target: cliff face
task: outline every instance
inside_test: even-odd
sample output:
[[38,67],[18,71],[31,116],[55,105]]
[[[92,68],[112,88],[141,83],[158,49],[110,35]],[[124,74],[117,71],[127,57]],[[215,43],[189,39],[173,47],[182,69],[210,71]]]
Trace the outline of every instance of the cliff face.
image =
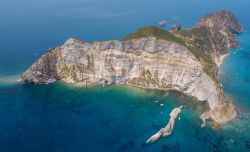
[[122,41],[109,41],[89,43],[85,43],[72,39],[68,40],[64,45],[49,52],[44,56],[33,66],[23,74],[22,78],[29,82],[44,83],[49,83],[61,79],[69,83],[73,83],[78,86],[83,86],[97,84],[123,83],[142,87],[166,89],[175,89],[186,93],[197,98],[202,101],[208,101],[211,105],[213,107],[218,104],[218,100],[216,86],[211,78],[203,71],[202,66],[192,53],[186,48],[173,42],[157,39],[154,37],[147,37],[149,38],[134,39],[130,41],[120,42]]
[[[154,27],[142,28],[139,34],[135,33],[129,36],[122,41],[103,41],[90,43],[86,43],[75,39],[70,39],[61,46],[56,48],[51,49],[35,63],[22,75],[22,79],[26,82],[39,83],[51,83],[60,80],[79,86],[85,86],[102,84],[125,84],[145,88],[169,90],[177,90],[195,98],[200,101],[206,101],[209,105],[212,119],[219,123],[223,123],[235,117],[236,113],[233,105],[223,92],[214,77],[210,75],[206,68],[207,64],[214,68],[213,60],[207,59],[212,54],[200,53],[198,47],[190,46],[194,44],[190,41],[181,33],[170,33]],[[226,39],[228,37],[221,37]]]
[[60,78],[58,75],[56,66],[58,62],[61,52],[59,50],[52,48],[54,49],[49,49],[47,53],[44,55],[36,62],[25,72],[22,74],[21,79],[26,82],[28,82],[44,84],[52,83],[60,79]]

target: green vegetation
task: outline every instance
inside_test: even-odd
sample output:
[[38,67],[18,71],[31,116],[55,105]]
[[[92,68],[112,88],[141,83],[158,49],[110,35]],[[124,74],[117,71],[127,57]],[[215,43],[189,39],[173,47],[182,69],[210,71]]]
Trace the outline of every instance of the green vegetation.
[[133,33],[132,33],[124,38],[123,37],[123,41],[128,41],[133,39],[137,39],[139,38],[153,36],[159,39],[163,39],[163,40],[175,42],[179,44],[183,44],[183,41],[172,34],[168,31],[161,29],[157,27],[151,26],[146,26],[148,27],[144,27]]
[[214,81],[218,83],[218,81],[216,78],[215,74],[215,70],[217,67],[215,63],[212,59],[210,55],[211,53],[212,55],[212,49],[213,51],[212,45],[209,39],[210,32],[204,27],[199,27],[201,28],[196,28],[189,30],[183,30],[173,33],[174,34],[178,37],[185,41],[185,45],[197,58],[201,63],[203,66],[204,70]]
[[210,43],[209,36],[211,35],[209,30],[205,27],[198,27],[200,28],[196,28],[189,30],[182,30],[175,33],[178,34],[179,34],[187,40],[198,48],[200,49],[200,53],[205,53],[205,55],[213,53],[211,51],[213,50],[212,45]]
[[174,42],[178,44],[182,45],[189,49],[201,63],[203,66],[204,71],[212,78],[217,82],[218,82],[214,73],[216,66],[214,62],[211,58],[209,54],[212,50],[208,35],[209,33],[206,28],[195,28],[191,30],[183,30],[174,32],[170,32],[153,26],[147,26],[149,27],[144,27],[129,35],[124,38],[123,41],[127,41],[144,37],[154,36],[154,37],[168,41]]

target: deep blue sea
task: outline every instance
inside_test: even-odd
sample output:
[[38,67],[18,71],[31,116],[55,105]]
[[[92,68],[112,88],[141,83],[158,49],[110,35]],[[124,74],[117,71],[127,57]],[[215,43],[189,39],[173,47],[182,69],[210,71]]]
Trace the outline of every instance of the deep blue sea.
[[[250,15],[250,0],[156,0],[152,1],[146,0],[10,0],[0,0],[0,152],[114,152],[138,152],[142,151],[149,152],[191,152],[195,151],[204,152],[250,152]],[[194,26],[197,20],[207,14],[222,9],[230,10],[238,17],[246,32],[237,36],[240,43],[240,47],[229,50],[230,54],[225,60],[221,68],[220,79],[225,91],[238,108],[238,118],[230,123],[215,130],[209,125],[205,128],[200,128],[199,116],[204,109],[202,105],[174,92],[160,92],[122,86],[116,86],[85,88],[77,88],[60,82],[48,85],[36,85],[19,83],[15,82],[22,72],[26,69],[51,47],[59,46],[71,37],[87,41],[115,39],[120,39],[140,27],[148,25],[157,25],[160,20],[166,20],[170,25],[180,23],[186,28],[190,28]],[[166,124],[169,118],[169,114],[173,108],[180,105],[186,105],[182,112],[172,135],[161,139],[152,145],[145,145],[144,141]],[[161,102],[165,106],[160,106]]]

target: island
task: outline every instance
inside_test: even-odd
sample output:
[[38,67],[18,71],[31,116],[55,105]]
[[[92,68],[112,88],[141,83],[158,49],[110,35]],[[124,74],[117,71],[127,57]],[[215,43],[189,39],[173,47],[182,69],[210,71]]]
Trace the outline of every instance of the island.
[[175,124],[176,119],[179,115],[181,112],[181,108],[184,106],[179,106],[181,107],[174,108],[170,114],[170,119],[168,123],[165,128],[161,128],[158,132],[150,137],[146,142],[147,143],[152,143],[159,139],[161,137],[165,137],[171,135],[172,132]]
[[153,26],[144,27],[130,34],[121,40],[97,41],[89,43],[71,38],[65,42],[62,46],[52,48],[28,69],[22,74],[21,79],[26,83],[45,84],[52,83],[61,80],[67,83],[70,83],[80,87],[85,86],[102,85],[121,84],[144,88],[164,90],[174,90],[185,94],[194,98],[194,99],[208,104],[209,110],[201,119],[204,121],[209,118],[218,124],[224,124],[236,117],[236,109],[231,100],[224,93],[220,83],[217,78],[218,74],[218,68],[227,54],[229,48],[238,46],[238,42],[234,35],[244,31],[236,17],[230,12],[222,10],[211,14],[207,15],[197,22],[196,26],[192,29],[184,29],[167,31]]

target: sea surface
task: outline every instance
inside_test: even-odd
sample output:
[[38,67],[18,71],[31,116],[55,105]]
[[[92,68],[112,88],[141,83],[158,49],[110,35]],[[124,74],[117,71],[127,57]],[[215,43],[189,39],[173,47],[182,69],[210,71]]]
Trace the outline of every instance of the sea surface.
[[[149,152],[191,152],[195,151],[204,152],[250,152],[250,15],[250,0],[244,0],[157,0],[152,1],[146,0],[21,0],[0,0],[0,152],[7,152],[129,152],[138,152],[142,151]],[[220,80],[227,95],[232,99],[238,110],[238,116],[235,120],[224,126],[214,128],[212,122],[205,128],[200,128],[201,122],[198,117],[205,109],[203,105],[175,92],[164,92],[140,89],[120,85],[104,87],[76,88],[63,82],[47,85],[35,85],[16,82],[22,72],[26,69],[51,47],[59,46],[71,37],[90,42],[97,40],[120,39],[142,26],[151,25],[157,25],[160,20],[166,20],[169,24],[163,28],[168,29],[170,25],[180,23],[186,28],[192,28],[198,19],[207,14],[221,9],[225,9],[233,12],[239,19],[245,31],[237,37],[240,42],[240,47],[229,50],[229,54],[220,68]],[[153,144],[147,145],[143,144],[149,137],[165,125],[169,118],[169,114],[174,107],[185,105],[171,136],[161,139]]]

